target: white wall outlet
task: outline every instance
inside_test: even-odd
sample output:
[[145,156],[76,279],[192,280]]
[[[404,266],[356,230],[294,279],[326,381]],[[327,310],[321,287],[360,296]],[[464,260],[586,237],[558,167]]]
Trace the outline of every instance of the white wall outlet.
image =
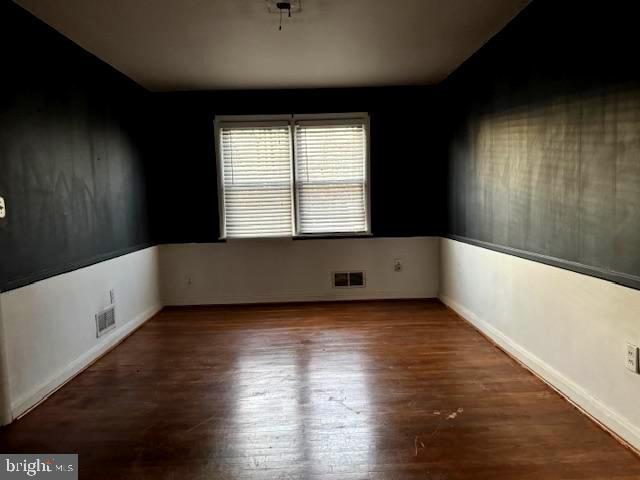
[[2,219],[6,217],[6,210],[5,201],[3,197],[0,197],[0,219]]
[[401,272],[403,267],[401,259],[396,258],[395,260],[394,258],[394,271],[397,272]]
[[638,348],[636,345],[628,344],[627,343],[626,348],[625,364],[626,368],[635,373],[638,373]]
[[115,290],[113,289],[112,288],[109,292],[110,298],[110,302],[112,305],[115,304]]
[[186,276],[186,283],[188,287],[192,286],[193,282],[191,275],[187,275],[189,276]]

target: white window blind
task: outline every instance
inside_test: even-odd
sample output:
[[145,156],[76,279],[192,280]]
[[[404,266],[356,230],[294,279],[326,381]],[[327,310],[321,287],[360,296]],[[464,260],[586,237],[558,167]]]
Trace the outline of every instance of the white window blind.
[[221,127],[219,132],[223,198],[224,235],[229,238],[276,237],[292,235],[292,184],[291,161],[291,138],[289,125]]
[[302,234],[358,233],[367,231],[367,154],[366,125],[362,122],[328,122],[324,124],[320,121],[304,122],[296,122],[295,131],[296,138],[295,159],[298,232]]

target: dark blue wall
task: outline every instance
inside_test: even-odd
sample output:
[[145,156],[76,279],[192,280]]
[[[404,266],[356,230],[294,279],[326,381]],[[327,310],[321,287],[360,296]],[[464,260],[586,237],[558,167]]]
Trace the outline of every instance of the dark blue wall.
[[448,161],[448,234],[454,238],[615,281],[633,287],[640,287],[640,63],[638,59],[638,20],[640,16],[640,2],[633,0],[592,1],[588,0],[535,0],[522,13],[439,87],[446,98],[450,129]]
[[0,291],[160,242],[211,242],[219,239],[213,123],[215,114],[253,114],[367,111],[371,113],[371,185],[372,229],[375,236],[447,235],[465,241],[638,287],[640,283],[640,64],[637,60],[636,22],[640,15],[640,3],[632,0],[583,1],[534,0],[529,7],[438,87],[151,94],[8,1],[0,0],[0,37],[3,47],[3,73],[0,86],[0,196],[6,197],[8,218],[0,221]]
[[124,76],[86,52],[11,2],[0,0],[0,44],[2,48],[2,73],[0,77],[0,194],[7,202],[7,218],[0,221],[0,291],[14,288],[36,280],[102,260],[149,245],[152,240],[149,222],[146,181],[147,159],[145,152],[149,93]]
[[445,208],[444,159],[438,96],[434,87],[327,89],[179,93],[155,94],[156,117],[161,121],[157,131],[163,140],[159,175],[153,182],[159,202],[163,193],[170,193],[171,202],[163,202],[162,212],[170,221],[157,220],[159,239],[164,242],[216,242],[219,236],[218,204],[213,124],[215,115],[370,112],[370,168],[371,224],[373,236],[404,236],[441,235],[444,230]]

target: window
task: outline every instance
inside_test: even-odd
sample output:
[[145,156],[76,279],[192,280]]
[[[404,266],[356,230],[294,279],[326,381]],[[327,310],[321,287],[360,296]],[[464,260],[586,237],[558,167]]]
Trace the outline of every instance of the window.
[[268,117],[253,119],[238,117],[223,117],[216,119],[216,129],[222,238],[286,237],[291,236],[347,234],[365,234],[369,231],[368,208],[368,116],[364,114],[341,115]]
[[338,123],[332,124],[297,122],[295,126],[296,144],[295,166],[296,176],[296,192],[298,215],[298,232],[302,234],[348,232],[362,232],[367,230],[366,222],[366,144],[365,125],[361,123]]
[[259,126],[237,126],[221,128],[219,145],[222,168],[223,198],[225,223],[224,231],[227,237],[287,236],[292,234],[291,212],[292,208],[291,183],[291,146],[289,125]]

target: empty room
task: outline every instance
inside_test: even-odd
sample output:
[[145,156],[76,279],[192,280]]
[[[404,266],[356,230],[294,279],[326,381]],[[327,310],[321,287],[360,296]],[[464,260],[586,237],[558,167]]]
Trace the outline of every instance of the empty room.
[[2,63],[0,99],[0,479],[177,480],[566,480],[640,480],[640,74],[637,0],[0,0]]

